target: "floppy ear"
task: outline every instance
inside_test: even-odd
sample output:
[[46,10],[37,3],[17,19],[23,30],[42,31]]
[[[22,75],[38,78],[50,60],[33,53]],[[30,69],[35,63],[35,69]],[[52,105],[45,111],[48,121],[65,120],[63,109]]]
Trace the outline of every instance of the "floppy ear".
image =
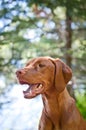
[[55,86],[58,92],[60,92],[64,90],[66,85],[70,80],[72,76],[72,70],[63,62],[59,59],[55,59],[57,60],[54,60],[55,68]]

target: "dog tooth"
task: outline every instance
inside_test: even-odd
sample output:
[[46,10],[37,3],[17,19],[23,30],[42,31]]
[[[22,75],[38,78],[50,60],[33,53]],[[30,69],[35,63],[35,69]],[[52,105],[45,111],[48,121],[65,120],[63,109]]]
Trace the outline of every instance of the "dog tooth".
[[29,93],[31,94],[32,93],[30,89]]
[[42,86],[42,84],[40,84],[39,87],[40,89]]

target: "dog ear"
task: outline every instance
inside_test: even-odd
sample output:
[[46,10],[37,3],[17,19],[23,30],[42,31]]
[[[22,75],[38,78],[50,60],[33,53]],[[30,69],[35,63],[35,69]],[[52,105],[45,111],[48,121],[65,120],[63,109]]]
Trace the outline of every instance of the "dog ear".
[[55,66],[55,86],[58,92],[62,92],[65,88],[66,85],[70,80],[72,76],[72,70],[63,62],[59,59],[55,59],[57,60],[54,60]]

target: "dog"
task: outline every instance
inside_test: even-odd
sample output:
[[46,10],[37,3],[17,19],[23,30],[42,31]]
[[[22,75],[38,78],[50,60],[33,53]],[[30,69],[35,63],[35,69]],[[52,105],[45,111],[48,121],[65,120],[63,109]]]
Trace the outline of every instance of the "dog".
[[42,115],[41,116],[38,129],[41,130],[86,130],[86,122],[81,115],[77,107],[76,106],[75,101],[69,94],[66,87],[68,82],[71,80],[72,75],[72,71],[63,61],[58,58],[56,59],[49,57],[38,57],[40,58],[35,58],[29,61],[24,68],[17,71],[16,74],[20,84],[28,84],[29,86],[27,90],[23,92],[25,98],[30,99],[35,97],[40,94],[42,95],[43,105]]

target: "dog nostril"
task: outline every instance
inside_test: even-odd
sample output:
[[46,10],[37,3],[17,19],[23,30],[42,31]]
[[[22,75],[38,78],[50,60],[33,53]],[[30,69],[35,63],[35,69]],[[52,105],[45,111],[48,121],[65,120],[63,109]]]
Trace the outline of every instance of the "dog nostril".
[[23,73],[21,72],[23,71],[20,70],[16,71],[16,73],[17,77],[19,75]]
[[20,74],[22,74],[22,71],[20,70],[17,72]]

